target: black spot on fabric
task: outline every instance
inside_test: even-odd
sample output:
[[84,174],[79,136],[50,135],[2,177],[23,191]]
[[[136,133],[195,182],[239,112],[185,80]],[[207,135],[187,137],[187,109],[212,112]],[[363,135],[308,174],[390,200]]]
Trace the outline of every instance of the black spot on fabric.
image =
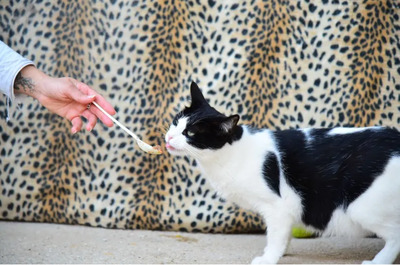
[[311,13],[316,12],[314,11],[318,8],[313,4],[311,3],[309,6],[309,10]]
[[235,10],[240,6],[238,4],[234,4],[231,6],[231,10]]
[[98,137],[97,142],[100,147],[103,146],[104,142],[105,142],[104,139],[100,138],[99,139]]
[[342,11],[340,9],[336,9],[332,14],[334,16],[335,16],[339,15]]
[[201,221],[203,218],[203,213],[199,213],[198,215],[197,213],[196,219]]
[[104,209],[101,210],[100,214],[103,216],[105,216],[107,211],[105,207]]
[[212,0],[208,0],[208,4],[212,9],[214,7],[217,1]]
[[3,133],[2,135],[2,139],[5,143],[9,138],[9,135],[5,133]]
[[345,116],[343,113],[339,113],[339,120],[340,122],[344,122]]

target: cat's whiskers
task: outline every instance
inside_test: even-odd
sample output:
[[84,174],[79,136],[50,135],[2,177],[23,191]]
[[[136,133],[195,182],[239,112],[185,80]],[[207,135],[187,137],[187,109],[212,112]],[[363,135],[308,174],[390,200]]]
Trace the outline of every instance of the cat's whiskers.
[[203,155],[200,151],[194,150],[196,149],[185,148],[185,151],[189,153],[190,153],[191,156],[196,159],[200,159],[200,161],[203,157]]

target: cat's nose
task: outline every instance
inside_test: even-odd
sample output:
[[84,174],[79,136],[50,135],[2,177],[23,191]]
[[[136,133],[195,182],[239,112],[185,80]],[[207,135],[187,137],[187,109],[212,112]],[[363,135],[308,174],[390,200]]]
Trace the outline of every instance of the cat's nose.
[[166,144],[166,148],[169,150],[174,150],[174,147],[170,144],[170,140],[174,139],[173,138],[172,136],[168,135],[167,134],[166,141],[167,139]]

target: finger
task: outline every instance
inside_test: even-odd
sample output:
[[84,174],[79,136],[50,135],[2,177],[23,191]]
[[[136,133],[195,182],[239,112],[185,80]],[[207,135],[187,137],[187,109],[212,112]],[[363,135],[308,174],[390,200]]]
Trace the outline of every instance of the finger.
[[86,84],[77,80],[71,78],[72,83],[83,93],[87,95],[90,95],[90,93],[92,89]]
[[83,116],[87,119],[86,130],[90,132],[95,126],[97,122],[97,117],[91,111],[87,110],[83,112],[82,115]]
[[87,95],[96,95],[96,99],[95,99],[98,104],[111,115],[115,115],[117,113],[116,112],[112,105],[102,96],[93,89],[91,88],[87,85],[86,84],[76,80],[74,80],[75,84],[80,91]]
[[71,120],[72,126],[71,130],[72,134],[74,134],[81,130],[82,125],[82,121],[80,117],[76,117]]
[[88,104],[94,101],[96,96],[96,93],[90,93],[91,91],[89,86],[83,83],[72,78],[68,78],[71,83],[74,87],[75,89],[70,89],[70,94],[71,98],[80,103],[84,104]]
[[77,84],[72,84],[74,85],[73,89],[70,89],[69,92],[69,96],[75,101],[82,104],[88,104],[92,102],[96,99],[96,95],[94,94],[87,94],[80,89],[75,85]]
[[111,115],[115,115],[116,114],[116,110],[114,108],[105,98],[98,94],[96,94],[96,102],[107,112]]
[[113,106],[102,96],[93,89],[89,87],[89,86],[82,82],[72,79],[73,82],[76,87],[84,94],[90,96],[95,95],[95,99],[89,102],[85,102],[85,104],[87,104],[93,102],[94,100],[107,112],[111,115],[115,115],[117,113],[116,112]]
[[116,112],[112,105],[102,96],[93,89],[91,88],[87,85],[81,82],[78,82],[78,87],[88,95],[96,95],[96,102],[105,110],[111,115],[114,115]]
[[94,105],[91,105],[90,109],[90,113],[91,112],[99,118],[103,124],[104,124],[108,127],[112,127],[113,125],[113,121],[108,117]]

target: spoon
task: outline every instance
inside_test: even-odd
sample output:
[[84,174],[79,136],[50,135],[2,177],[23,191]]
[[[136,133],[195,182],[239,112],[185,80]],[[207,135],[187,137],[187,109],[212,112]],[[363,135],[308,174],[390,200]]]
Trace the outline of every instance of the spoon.
[[109,114],[101,107],[95,102],[92,102],[95,106],[109,118],[116,124],[121,128],[127,133],[134,138],[140,148],[141,149],[145,152],[150,153],[148,154],[153,154],[157,155],[162,154],[162,151],[160,146],[159,145],[155,146],[154,147],[144,142],[135,134],[127,128],[117,120]]

